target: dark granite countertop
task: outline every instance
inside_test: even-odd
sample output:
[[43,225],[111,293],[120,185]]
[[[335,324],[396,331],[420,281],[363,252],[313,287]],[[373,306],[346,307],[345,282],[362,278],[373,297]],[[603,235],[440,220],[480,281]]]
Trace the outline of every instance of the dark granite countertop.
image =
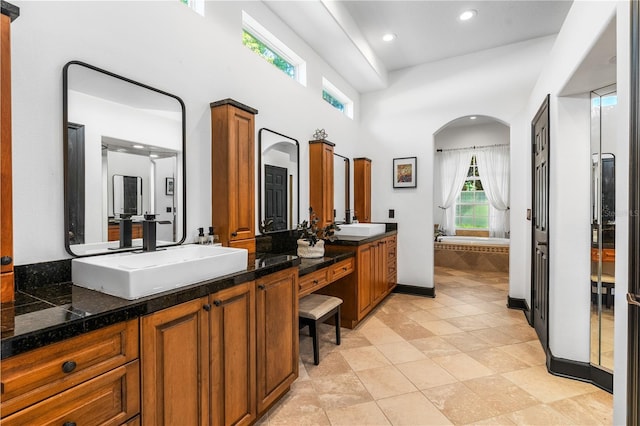
[[377,240],[383,238],[393,235],[397,235],[397,230],[394,229],[390,230],[387,227],[387,231],[383,234],[381,234],[371,237],[344,236],[340,236],[338,240],[331,242],[326,243],[325,247],[329,250],[331,245],[352,246],[358,246],[366,244]]
[[12,356],[116,323],[132,319],[219,291],[290,267],[301,265],[301,259],[291,255],[260,254],[255,256],[250,256],[247,270],[174,290],[134,300],[128,300],[76,286],[71,282],[64,282],[39,286],[31,285],[26,288],[17,290],[15,302],[2,304],[1,313],[2,336],[0,354],[0,360]]
[[303,276],[329,266],[336,263],[354,256],[354,252],[333,253],[329,250],[325,253],[325,257],[309,259],[310,258],[301,258],[301,262],[299,268],[299,276]]

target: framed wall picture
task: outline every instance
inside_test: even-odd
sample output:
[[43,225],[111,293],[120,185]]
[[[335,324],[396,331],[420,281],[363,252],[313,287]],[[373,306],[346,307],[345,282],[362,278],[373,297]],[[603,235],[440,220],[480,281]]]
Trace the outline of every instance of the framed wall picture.
[[417,157],[406,157],[404,158],[393,158],[393,188],[415,188],[417,185]]
[[165,194],[168,195],[174,195],[174,178],[170,177],[166,177],[168,178],[165,178]]

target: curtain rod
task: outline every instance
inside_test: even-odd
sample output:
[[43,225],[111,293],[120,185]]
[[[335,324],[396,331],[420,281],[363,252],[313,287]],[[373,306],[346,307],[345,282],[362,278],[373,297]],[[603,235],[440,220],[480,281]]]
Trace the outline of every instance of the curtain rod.
[[472,150],[486,148],[504,146],[509,146],[509,144],[495,144],[493,145],[477,146],[457,148],[443,149],[437,149],[436,152],[450,151],[465,150]]

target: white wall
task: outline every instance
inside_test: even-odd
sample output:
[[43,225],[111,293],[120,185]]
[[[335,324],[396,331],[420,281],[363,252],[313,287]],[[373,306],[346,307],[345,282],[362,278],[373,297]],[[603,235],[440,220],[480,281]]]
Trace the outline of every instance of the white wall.
[[[470,115],[483,115],[493,117],[507,124],[512,124],[525,104],[554,41],[553,36],[534,40],[423,65],[389,74],[389,89],[362,95],[362,135],[356,147],[358,153],[372,159],[372,221],[387,221],[387,210],[393,207],[399,224],[398,249],[398,283],[433,288],[433,247],[431,240],[433,225],[434,134],[453,119]],[[392,189],[392,157],[417,156],[417,189]],[[519,210],[523,216],[529,201],[521,198],[519,192],[512,191],[511,203],[512,231]],[[512,247],[525,246],[524,233],[516,232],[512,236]],[[525,289],[510,290],[512,297],[523,297]],[[521,168],[523,163],[516,163],[511,169]],[[523,269],[519,266],[513,269],[515,275]],[[511,177],[512,186],[520,182]],[[513,127],[511,133],[512,147],[514,131]]]
[[[186,104],[187,168],[187,236],[192,239],[200,226],[207,227],[211,224],[210,165],[210,102],[230,97],[257,109],[256,128],[267,127],[298,139],[301,146],[301,211],[304,216],[308,202],[308,142],[316,128],[325,128],[340,154],[352,156],[354,151],[351,146],[358,138],[359,95],[288,28],[283,25],[261,2],[207,2],[204,18],[177,1],[119,2],[88,2],[17,1],[22,16],[12,24],[14,206],[15,264],[19,265],[68,258],[64,248],[62,106],[62,66],[70,60],[80,60],[181,97]],[[243,8],[307,61],[307,86],[301,86],[241,44],[241,12]],[[347,118],[320,98],[324,75],[356,102],[355,121]],[[32,244],[36,235],[39,244]]]
[[[476,125],[454,126],[456,127],[447,126],[434,136],[434,147],[436,150],[441,149],[449,149],[486,146],[498,144],[509,144],[509,127],[496,121],[495,122]],[[438,207],[442,202],[441,180],[439,158],[436,151],[434,163],[433,188],[433,213],[434,223],[443,224],[443,210]]]

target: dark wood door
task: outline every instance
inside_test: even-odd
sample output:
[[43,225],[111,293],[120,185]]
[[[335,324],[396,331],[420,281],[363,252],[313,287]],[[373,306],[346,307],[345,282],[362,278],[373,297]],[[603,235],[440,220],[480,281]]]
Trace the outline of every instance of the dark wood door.
[[532,263],[532,321],[541,343],[546,350],[548,346],[549,266],[549,230],[548,225],[549,205],[549,97],[548,94],[532,122],[533,165],[532,190],[533,199],[532,204],[533,208]]
[[84,244],[85,220],[85,147],[84,125],[72,123],[68,123],[67,168],[68,171],[66,193],[68,216],[67,230],[69,237],[69,244]]
[[281,230],[288,229],[287,218],[287,206],[288,202],[287,191],[287,183],[288,169],[270,165],[265,165],[265,218],[267,221],[272,220],[271,230]]

